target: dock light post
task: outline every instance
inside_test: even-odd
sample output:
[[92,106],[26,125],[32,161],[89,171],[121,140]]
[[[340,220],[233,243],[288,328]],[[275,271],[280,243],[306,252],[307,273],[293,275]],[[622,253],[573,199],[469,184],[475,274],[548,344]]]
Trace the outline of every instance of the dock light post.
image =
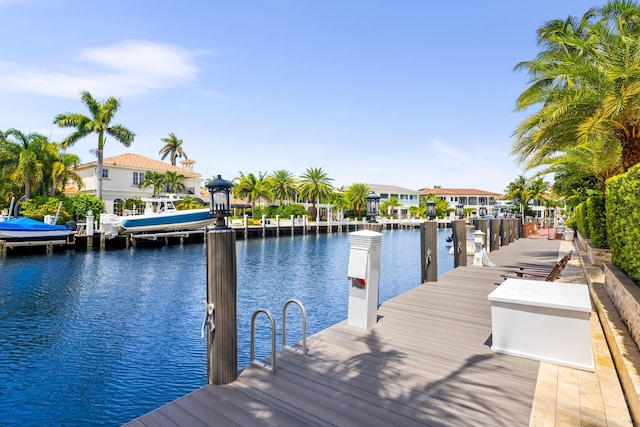
[[462,204],[457,204],[456,207],[456,215],[458,219],[462,219],[464,216],[464,205]]
[[207,230],[207,299],[205,303],[205,315],[202,334],[207,336],[207,378],[209,384],[223,385],[232,382],[238,377],[237,360],[237,276],[236,253],[236,234],[234,230],[226,225],[225,218],[231,216],[230,203],[230,197],[231,183],[223,179],[218,175],[217,179],[206,185],[211,195],[211,215],[217,218],[215,226]]
[[432,200],[430,200],[426,202],[426,214],[429,220],[434,220],[436,217],[436,203]]
[[212,216],[216,218],[215,228],[225,228],[226,224],[224,218],[232,216],[232,213],[230,207],[230,195],[232,184],[229,182],[221,178],[220,174],[216,179],[205,185],[210,193],[210,211]]
[[367,211],[366,215],[368,219],[367,223],[378,223],[375,219],[379,212],[379,208],[380,196],[376,194],[373,190],[366,198]]

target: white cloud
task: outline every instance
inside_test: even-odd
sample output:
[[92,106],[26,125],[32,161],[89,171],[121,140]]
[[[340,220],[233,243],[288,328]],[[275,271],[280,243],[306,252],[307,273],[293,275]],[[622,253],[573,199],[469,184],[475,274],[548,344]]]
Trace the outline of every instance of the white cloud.
[[[130,40],[107,46],[81,50],[75,54],[73,63],[58,66],[56,70],[38,70],[27,64],[0,64],[0,90],[26,92],[58,97],[77,98],[80,90],[89,90],[95,97],[108,96],[131,96],[149,93],[190,83],[197,80],[199,69],[194,60],[204,52],[186,50],[179,47],[142,40]],[[64,71],[63,67],[74,71]]]

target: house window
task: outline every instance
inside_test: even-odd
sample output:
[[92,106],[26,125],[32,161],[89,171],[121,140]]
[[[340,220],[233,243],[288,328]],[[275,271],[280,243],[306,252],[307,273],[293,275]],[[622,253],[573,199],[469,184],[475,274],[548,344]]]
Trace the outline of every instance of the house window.
[[185,188],[186,194],[191,194],[189,195],[195,194],[195,190],[194,187],[187,187]]
[[142,172],[133,172],[133,185],[137,186],[141,185],[140,184],[144,179],[144,173]]
[[109,178],[109,169],[103,168],[102,171],[102,178]]

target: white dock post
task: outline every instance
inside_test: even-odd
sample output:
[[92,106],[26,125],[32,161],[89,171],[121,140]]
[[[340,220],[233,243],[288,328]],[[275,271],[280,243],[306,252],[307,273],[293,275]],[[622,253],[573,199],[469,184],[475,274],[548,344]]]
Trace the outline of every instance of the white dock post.
[[484,239],[485,233],[480,230],[476,230],[474,233],[474,244],[475,246],[474,251],[474,255],[473,266],[483,266],[482,255],[482,251],[484,244]]
[[382,233],[369,230],[362,230],[350,233],[348,237],[351,244],[348,268],[349,287],[348,324],[363,329],[369,329],[377,323],[378,293],[378,287],[380,272],[380,252]]
[[86,222],[85,228],[86,239],[87,249],[92,248],[93,244],[94,224],[94,218],[92,210],[88,210],[86,216],[86,218],[85,222]]

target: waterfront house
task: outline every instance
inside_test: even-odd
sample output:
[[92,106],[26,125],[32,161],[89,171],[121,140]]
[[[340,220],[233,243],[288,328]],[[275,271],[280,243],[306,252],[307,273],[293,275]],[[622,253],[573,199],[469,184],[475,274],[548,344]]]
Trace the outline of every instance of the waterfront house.
[[[102,198],[105,204],[106,213],[112,213],[121,214],[125,200],[143,197],[151,197],[153,193],[153,187],[140,188],[139,185],[147,172],[163,173],[174,172],[185,177],[180,180],[186,189],[179,196],[187,195],[196,198],[201,198],[200,191],[203,180],[201,174],[193,171],[194,160],[185,160],[181,162],[182,166],[176,166],[136,154],[126,153],[118,156],[104,158],[103,163]],[[77,165],[73,171],[82,178],[82,187],[74,181],[70,181],[65,185],[64,195],[72,196],[78,194],[97,194],[97,178],[96,173],[97,161]],[[207,198],[202,201],[207,202]]]
[[449,204],[449,208],[455,210],[457,205],[462,204],[464,209],[473,209],[473,214],[476,215],[480,212],[480,207],[487,207],[487,214],[492,214],[497,210],[498,204],[498,200],[502,198],[502,194],[473,188],[443,188],[437,187],[435,188],[423,188],[419,190],[420,197],[424,198],[432,194],[437,197],[445,201]]
[[391,185],[370,184],[366,184],[372,191],[380,195],[380,203],[389,202],[393,198],[397,199],[399,205],[394,208],[390,208],[385,214],[390,215],[394,218],[400,219],[409,217],[409,209],[415,206],[419,206],[419,191]]

